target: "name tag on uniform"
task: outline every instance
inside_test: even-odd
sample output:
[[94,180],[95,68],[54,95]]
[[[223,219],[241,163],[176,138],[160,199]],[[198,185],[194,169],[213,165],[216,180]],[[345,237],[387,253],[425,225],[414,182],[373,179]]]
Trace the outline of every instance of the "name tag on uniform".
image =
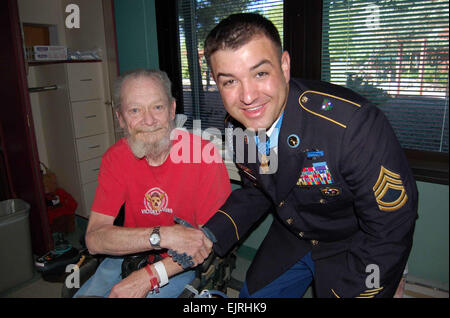
[[301,175],[296,184],[300,186],[305,186],[329,184],[333,184],[333,179],[329,170],[326,162],[319,162],[315,163],[314,162],[312,167],[307,167],[303,168]]

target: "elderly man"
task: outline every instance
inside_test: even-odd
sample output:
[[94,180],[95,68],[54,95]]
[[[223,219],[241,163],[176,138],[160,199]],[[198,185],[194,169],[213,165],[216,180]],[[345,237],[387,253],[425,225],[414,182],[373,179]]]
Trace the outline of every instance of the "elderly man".
[[[198,228],[208,220],[224,202],[231,191],[227,171],[220,157],[209,163],[185,160],[176,164],[170,157],[173,149],[186,149],[210,146],[207,141],[186,132],[178,135],[185,138],[171,138],[177,130],[174,123],[176,103],[171,94],[171,84],[165,72],[154,70],[137,70],[120,77],[115,88],[116,95],[117,117],[121,127],[126,130],[127,136],[114,144],[103,156],[99,176],[99,182],[86,233],[86,244],[91,254],[103,254],[112,255],[102,262],[96,272],[81,288],[75,296],[144,297],[177,297],[194,277],[193,269],[186,271],[168,255],[167,250],[180,251],[190,256],[194,266],[202,262],[210,252],[212,244]],[[124,255],[152,251],[160,261],[138,269],[122,280],[121,269]],[[123,228],[113,224],[121,206],[125,203],[125,218]],[[174,215],[195,226],[188,228],[174,223]]]

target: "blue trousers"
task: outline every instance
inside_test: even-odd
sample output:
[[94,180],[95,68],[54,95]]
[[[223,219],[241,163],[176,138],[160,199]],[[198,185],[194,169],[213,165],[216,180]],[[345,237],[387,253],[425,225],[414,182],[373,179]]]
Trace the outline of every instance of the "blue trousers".
[[[114,285],[121,281],[121,265],[124,258],[116,257],[111,257],[105,259],[101,262],[94,275],[92,276],[85,282],[74,296],[75,297],[85,297],[89,296],[108,297]],[[187,284],[190,284],[195,277],[195,270],[190,270],[178,274],[169,278],[169,283],[159,289],[159,293],[148,293],[147,298],[176,298],[183,292],[184,288]]]
[[240,294],[240,298],[300,298],[305,294],[306,290],[313,280],[314,274],[314,262],[311,257],[311,251],[301,259],[284,273],[276,279],[261,289],[258,290],[252,294],[249,294],[246,282],[245,281]]

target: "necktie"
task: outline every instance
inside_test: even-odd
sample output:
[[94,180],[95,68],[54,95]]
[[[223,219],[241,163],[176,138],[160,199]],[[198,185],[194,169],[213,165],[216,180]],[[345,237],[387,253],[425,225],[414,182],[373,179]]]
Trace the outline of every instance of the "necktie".
[[270,136],[269,138],[266,134],[265,139],[267,141],[263,142],[261,141],[262,137],[260,140],[259,136],[256,137],[258,146],[258,150],[261,154],[265,155],[269,155],[270,151]]

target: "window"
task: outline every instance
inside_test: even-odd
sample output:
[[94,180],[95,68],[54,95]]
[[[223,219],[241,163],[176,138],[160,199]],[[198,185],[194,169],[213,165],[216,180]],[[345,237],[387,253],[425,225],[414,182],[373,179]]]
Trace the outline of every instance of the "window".
[[283,39],[283,0],[178,0],[179,44],[181,63],[184,111],[188,118],[185,125],[188,129],[193,127],[193,120],[200,119],[202,130],[213,127],[217,128],[223,132],[224,126],[225,112],[220,95],[208,69],[203,53],[203,43],[209,31],[221,20],[231,14],[242,12],[258,12],[272,21],[279,30],[281,39]]
[[446,154],[448,159],[448,135],[449,89],[448,82],[449,60],[449,0],[416,1],[402,0],[375,0],[371,1],[351,0],[324,0],[322,22],[322,58],[321,76],[323,80],[346,86],[358,92],[376,104],[386,115],[390,121],[403,148],[419,151],[428,151]]

